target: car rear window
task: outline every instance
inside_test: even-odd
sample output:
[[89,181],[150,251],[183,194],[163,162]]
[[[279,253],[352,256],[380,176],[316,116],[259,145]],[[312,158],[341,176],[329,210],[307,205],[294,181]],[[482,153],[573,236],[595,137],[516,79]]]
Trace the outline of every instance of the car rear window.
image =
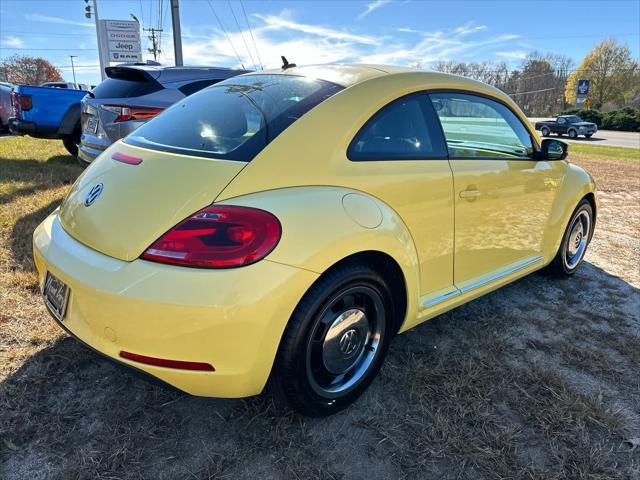
[[326,99],[340,91],[343,87],[326,81],[298,76],[266,74],[234,77],[195,93],[177,103],[127,136],[124,141],[130,144],[164,151],[231,160],[250,161],[270,142],[300,117]]
[[133,68],[113,67],[107,68],[108,78],[95,87],[92,92],[95,98],[130,98],[149,94],[162,89],[162,85],[155,80],[148,74],[138,69]]

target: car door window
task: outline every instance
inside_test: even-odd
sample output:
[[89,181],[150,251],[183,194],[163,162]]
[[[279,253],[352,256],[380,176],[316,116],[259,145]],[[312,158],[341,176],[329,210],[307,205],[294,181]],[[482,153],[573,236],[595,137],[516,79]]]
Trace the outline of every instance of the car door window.
[[501,103],[481,96],[459,93],[432,93],[430,97],[442,127],[445,137],[450,158],[531,158],[533,154],[533,144],[529,132],[518,118],[511,110]]
[[414,94],[397,100],[387,105],[377,112],[361,129],[352,141],[347,153],[349,159],[354,161],[377,160],[408,160],[413,159],[446,158],[446,151],[442,137],[437,125],[437,120],[427,96],[423,94]]
[[558,124],[560,125],[564,125],[566,122],[567,121],[563,118],[559,118],[557,121]]

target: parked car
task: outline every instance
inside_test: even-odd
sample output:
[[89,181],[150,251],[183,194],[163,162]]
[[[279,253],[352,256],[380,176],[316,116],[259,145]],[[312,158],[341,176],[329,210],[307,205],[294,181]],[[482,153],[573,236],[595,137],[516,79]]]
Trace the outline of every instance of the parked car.
[[543,137],[548,137],[552,132],[560,136],[567,134],[570,138],[574,139],[578,137],[578,135],[584,135],[586,138],[590,138],[593,134],[597,132],[597,126],[595,123],[583,121],[579,116],[573,115],[565,115],[559,116],[556,119],[536,122],[535,127],[536,130],[540,130]]
[[79,152],[79,159],[88,163],[92,161],[115,141],[125,136],[174,103],[199,90],[230,77],[245,73],[245,70],[207,67],[163,67],[151,65],[127,65],[106,68],[107,78],[95,88],[91,94],[82,101],[82,134]]
[[234,77],[187,97],[106,150],[75,183],[61,205],[34,232],[34,254],[46,306],[61,328],[111,359],[147,373],[189,393],[202,396],[241,397],[259,394],[268,382],[297,410],[309,416],[325,416],[347,407],[367,388],[381,367],[392,336],[546,266],[554,275],[571,276],[580,266],[593,233],[596,214],[594,179],[581,168],[565,161],[568,145],[557,139],[539,140],[524,114],[506,94],[480,82],[448,74],[384,66],[332,65],[288,68]]
[[41,87],[58,88],[80,90],[87,91],[91,89],[89,85],[85,84],[81,84],[70,82],[46,82],[40,85]]
[[12,95],[12,113],[9,119],[9,130],[15,134],[26,134],[38,138],[57,138],[62,140],[65,147],[71,155],[76,156],[80,137],[80,102],[87,92],[74,89],[65,89],[19,85],[13,88]]
[[13,85],[5,82],[0,82],[0,131],[6,131],[8,128],[8,121],[11,114],[11,92],[13,88]]

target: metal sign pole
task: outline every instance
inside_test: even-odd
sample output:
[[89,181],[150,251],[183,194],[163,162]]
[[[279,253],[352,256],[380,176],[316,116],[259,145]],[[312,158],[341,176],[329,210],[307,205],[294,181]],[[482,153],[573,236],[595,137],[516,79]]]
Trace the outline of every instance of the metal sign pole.
[[93,0],[93,14],[95,22],[97,40],[98,44],[98,52],[100,69],[101,79],[102,80],[106,79],[105,66],[104,51],[106,50],[103,45],[104,40],[102,34],[100,27],[97,4],[97,0]]
[[182,44],[181,37],[181,31],[179,9],[179,4],[178,0],[171,0],[171,8],[172,22],[173,38],[174,48],[175,66],[182,66],[183,64]]

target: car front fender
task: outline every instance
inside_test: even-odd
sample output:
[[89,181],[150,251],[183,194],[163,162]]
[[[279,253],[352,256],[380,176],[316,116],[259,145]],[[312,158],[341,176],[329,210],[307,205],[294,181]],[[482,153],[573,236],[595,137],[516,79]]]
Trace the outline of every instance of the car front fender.
[[561,186],[557,194],[549,220],[547,231],[545,238],[545,259],[547,263],[552,261],[558,250],[566,228],[575,209],[578,204],[583,198],[589,194],[593,194],[593,199],[595,203],[594,220],[594,226],[597,213],[597,205],[596,184],[592,176],[579,166],[569,163]]

